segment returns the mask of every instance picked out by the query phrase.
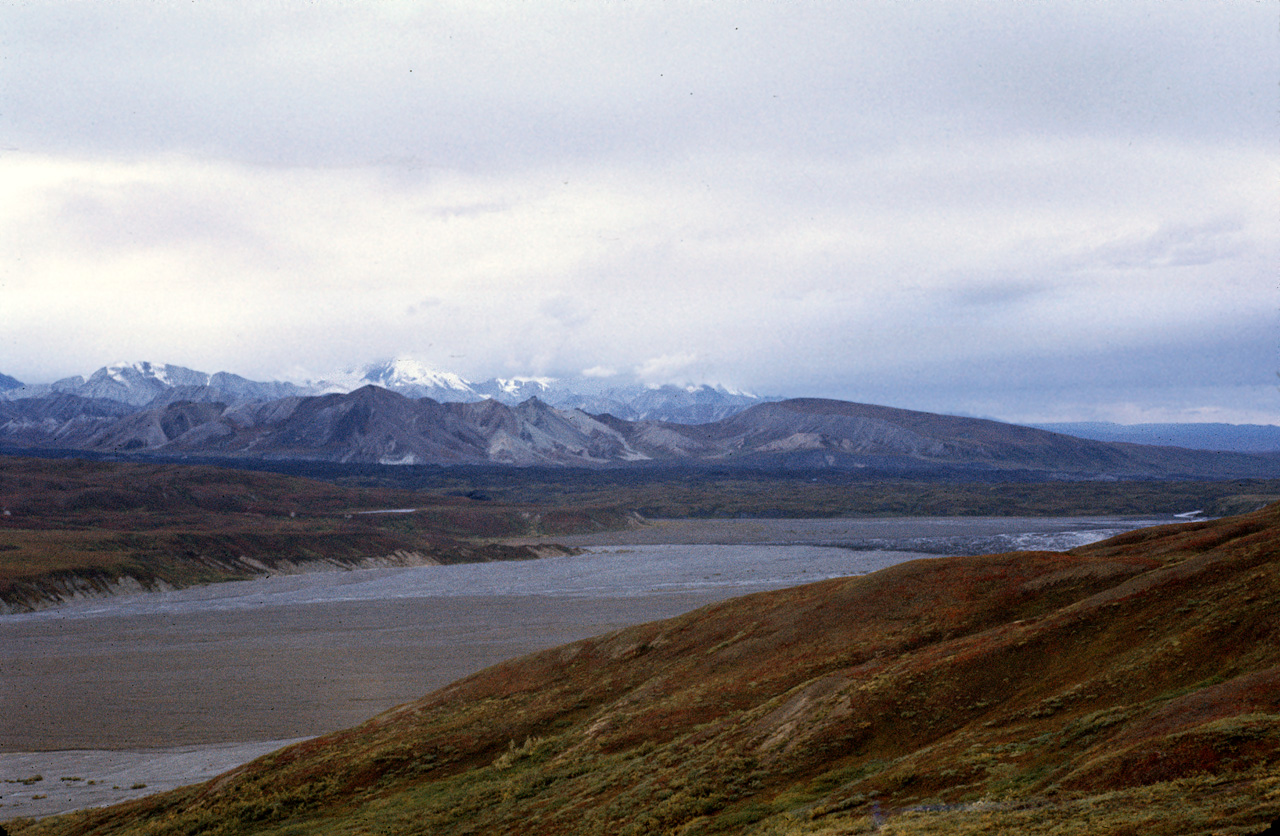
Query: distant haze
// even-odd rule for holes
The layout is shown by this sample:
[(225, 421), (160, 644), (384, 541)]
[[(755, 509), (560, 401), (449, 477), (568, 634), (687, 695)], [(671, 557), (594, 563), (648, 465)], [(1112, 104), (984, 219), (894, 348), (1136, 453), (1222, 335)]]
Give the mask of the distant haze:
[(538, 376), (717, 384), (774, 396), (818, 396), (1015, 421), (1221, 422), (1271, 424), (1280, 422), (1279, 214), (1275, 210), (1278, 11), (1274, 2), (1016, 3), (523, 3), (93, 4), (57, 1), (0, 8), (0, 372), (31, 383), (90, 373), (108, 362), (148, 360), (264, 380), (312, 378), (402, 355), (469, 379)]

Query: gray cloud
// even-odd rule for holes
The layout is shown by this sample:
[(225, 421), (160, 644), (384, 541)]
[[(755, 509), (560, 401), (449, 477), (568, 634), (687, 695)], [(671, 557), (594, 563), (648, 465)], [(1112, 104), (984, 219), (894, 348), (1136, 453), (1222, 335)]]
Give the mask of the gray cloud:
[(952, 305), (967, 308), (994, 308), (1002, 313), (1015, 306), (1052, 292), (1056, 287), (1042, 281), (1038, 282), (1027, 279), (1011, 278), (1007, 279), (996, 279), (986, 283), (978, 281), (966, 283), (951, 294)]
[(1174, 223), (1164, 224), (1154, 231), (1125, 236), (1121, 239), (1107, 243), (1081, 256), (1072, 266), (1081, 267), (1097, 265), (1115, 268), (1136, 268), (1155, 269), (1163, 267), (1202, 266), (1241, 255), (1245, 246), (1242, 242), (1244, 225), (1234, 220), (1218, 219), (1196, 224)]
[(286, 164), (365, 164), (388, 158), (467, 168), (657, 154), (707, 146), (843, 156), (869, 148), (1016, 134), (1173, 136), (1258, 142), (1272, 130), (1271, 85), (1280, 65), (1270, 40), (1275, 15), (1262, 3), (984, 4), (942, 2), (923, 5), (818, 3), (683, 7), (556, 4), (385, 4), (362, 8), (336, 3), (310, 4), (305, 12), (282, 6), (50, 3), (6, 9), (6, 141), (16, 147), (143, 153), (160, 149)]
[(598, 4), (315, 4), (299, 7), (57, 2), (0, 9), (7, 82), (0, 90), (0, 242), (6, 261), (0, 276), (0, 371), (33, 381), (82, 372), (123, 356), (266, 377), (297, 370), (318, 374), (376, 357), (410, 354), (468, 376), (636, 371), (653, 381), (714, 381), (777, 394), (820, 394), (998, 415), (1223, 414), (1258, 421), (1279, 361), (1274, 272), (1280, 241), (1274, 210), (1274, 10), (1260, 3)]

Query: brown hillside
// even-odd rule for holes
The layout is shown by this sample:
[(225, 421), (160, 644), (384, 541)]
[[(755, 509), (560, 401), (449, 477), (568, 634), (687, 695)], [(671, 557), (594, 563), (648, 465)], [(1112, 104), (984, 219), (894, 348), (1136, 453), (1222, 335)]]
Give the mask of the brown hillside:
[(193, 833), (634, 833), (846, 834), (878, 829), (881, 833), (1256, 833), (1280, 813), (1280, 504), (1243, 517), (1141, 531), (1068, 553), (1025, 553), (913, 561), (870, 575), (734, 599), (679, 618), (634, 627), (496, 666), (354, 728), (283, 750), (202, 786), (11, 830), (22, 834)]
[[(145, 588), (178, 587), (324, 565), (349, 568), (382, 561), (397, 565), (533, 558), (556, 548), (536, 549), (489, 543), (481, 538), (619, 527), (628, 519), (622, 511), (583, 505), (570, 509), (543, 509), (401, 490), (345, 488), (314, 480), (204, 466), (0, 457), (0, 611), (22, 611), (59, 602), (80, 595), (117, 591), (122, 581)], [(391, 508), (415, 508), (415, 513), (388, 514), (366, 513)]]

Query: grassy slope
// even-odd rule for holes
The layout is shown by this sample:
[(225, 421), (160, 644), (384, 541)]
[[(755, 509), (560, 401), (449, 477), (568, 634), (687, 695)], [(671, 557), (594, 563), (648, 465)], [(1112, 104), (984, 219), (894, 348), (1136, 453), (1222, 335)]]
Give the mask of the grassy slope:
[[(536, 556), (528, 550), (474, 542), (474, 538), (541, 532), (554, 533), (622, 523), (622, 514), (605, 509), (543, 510), (400, 490), (345, 488), (312, 480), (202, 466), (154, 465), (0, 457), (0, 528), (0, 601), (18, 608), (65, 594), (67, 582), (98, 590), (127, 575), (148, 586), (161, 582), (174, 586), (246, 577), (293, 563), (328, 561), (341, 564), (408, 551), (442, 563)], [(360, 510), (415, 507), (418, 513), (365, 515)]]
[(20, 834), (589, 833), (677, 833), (844, 834), (879, 828), (879, 833), (1095, 833), (1128, 834), (1252, 833), (1280, 814), (1280, 504), (1239, 518), (1142, 531), (1067, 553), (1030, 553), (914, 561), (871, 575), (739, 598), (678, 618), (631, 628), (495, 666), (355, 728), (283, 750), (207, 783), (113, 808), (9, 827)]

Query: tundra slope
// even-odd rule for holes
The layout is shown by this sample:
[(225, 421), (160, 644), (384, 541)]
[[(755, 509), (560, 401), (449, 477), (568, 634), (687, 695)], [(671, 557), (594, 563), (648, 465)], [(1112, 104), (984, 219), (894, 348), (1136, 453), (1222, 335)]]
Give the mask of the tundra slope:
[[(512, 407), (493, 400), (467, 403), (411, 399), (379, 387), (367, 386), (350, 393), (229, 405), (218, 402), (174, 401), (121, 416), (95, 401), (64, 401), (60, 412), (37, 406), (39, 399), (0, 403), (0, 440), (18, 446), (151, 455), (396, 464), (482, 464), (608, 467), (720, 467), (781, 471), (841, 469), (910, 477), (1082, 479), (1101, 478), (1262, 478), (1280, 476), (1280, 455), (1257, 455), (1099, 442), (999, 422), (821, 399), (801, 399), (759, 404), (722, 420), (696, 425), (626, 420), (610, 415), (557, 409), (533, 397)], [(70, 416), (77, 403), (84, 409)]]
[(681, 834), (1014, 833), (1204, 834), (1256, 833), (1280, 814), (1280, 504), (1256, 512), (1223, 520), (1141, 530), (1076, 550), (917, 560), (875, 573), (730, 600), (677, 618), (628, 628), (495, 666), (350, 729), (281, 750), (205, 783), (111, 808), (10, 826), (18, 834), (288, 834), (329, 833)]

